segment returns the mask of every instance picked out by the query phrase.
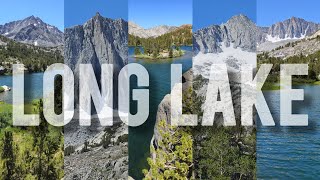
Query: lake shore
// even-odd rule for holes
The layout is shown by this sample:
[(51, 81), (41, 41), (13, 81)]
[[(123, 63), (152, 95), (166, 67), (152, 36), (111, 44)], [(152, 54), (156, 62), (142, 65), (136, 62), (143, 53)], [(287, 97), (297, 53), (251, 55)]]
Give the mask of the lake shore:
[(142, 59), (155, 60), (162, 59), (160, 60), (167, 59), (171, 59), (181, 57), (184, 55), (185, 55), (185, 51), (182, 50), (178, 51), (174, 50), (176, 51), (173, 51), (173, 55), (174, 56), (170, 57), (168, 52), (165, 52), (161, 53), (156, 57), (155, 57), (151, 54), (152, 55), (142, 54), (134, 55), (134, 58)]
[[(298, 79), (300, 80), (294, 79), (293, 80), (292, 85), (297, 85), (295, 86), (302, 85), (307, 85), (318, 86), (320, 85), (320, 81), (310, 80), (306, 79), (304, 80)], [(272, 83), (268, 82), (265, 82), (263, 87), (262, 90), (265, 91), (272, 91), (281, 90), (281, 87), (280, 82), (276, 82)]]

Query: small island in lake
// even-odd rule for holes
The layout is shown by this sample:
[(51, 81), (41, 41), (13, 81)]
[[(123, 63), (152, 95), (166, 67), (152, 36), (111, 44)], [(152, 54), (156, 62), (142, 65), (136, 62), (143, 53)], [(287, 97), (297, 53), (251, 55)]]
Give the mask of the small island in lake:
[[(159, 26), (152, 29), (147, 29), (145, 33), (143, 33), (144, 36), (137, 34), (134, 32), (129, 33), (129, 46), (135, 47), (134, 52), (134, 57), (142, 59), (155, 59), (153, 60), (162, 59), (167, 59), (181, 57), (186, 53), (179, 47), (184, 46), (188, 46), (192, 45), (192, 25), (183, 25), (179, 27)], [(159, 31), (166, 33), (160, 34), (154, 33)], [(153, 35), (148, 36), (148, 33)], [(161, 31), (158, 29), (162, 29)], [(129, 24), (130, 27), (130, 21)]]
[(157, 50), (151, 51), (147, 49), (143, 51), (145, 52), (143, 53), (142, 54), (140, 47), (137, 47), (136, 45), (135, 50), (134, 56), (135, 58), (146, 59), (164, 59), (180, 57), (184, 55), (185, 53), (185, 51), (181, 50), (179, 46), (177, 46), (174, 48), (171, 47), (167, 49), (165, 49), (160, 52)]

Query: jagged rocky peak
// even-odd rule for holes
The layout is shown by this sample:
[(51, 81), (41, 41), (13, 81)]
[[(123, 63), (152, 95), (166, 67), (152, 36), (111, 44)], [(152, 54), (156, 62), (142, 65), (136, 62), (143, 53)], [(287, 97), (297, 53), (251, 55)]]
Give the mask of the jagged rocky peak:
[(227, 22), (220, 25), (213, 25), (199, 30), (194, 33), (194, 46), (195, 50), (204, 53), (219, 53), (223, 51), (221, 47), (223, 45), (226, 47), (240, 48), (245, 51), (252, 52), (256, 50), (256, 42), (257, 36), (260, 32), (257, 27), (247, 16), (241, 14), (236, 16), (231, 17)]
[(15, 21), (7, 23), (3, 25), (0, 25), (0, 35), (2, 35), (20, 42), (25, 43), (32, 44), (38, 46), (43, 46), (47, 47), (54, 46), (58, 46), (63, 44), (63, 33), (56, 27), (48, 24), (44, 22), (38, 17), (36, 17), (32, 15), (22, 20)]
[[(116, 20), (108, 18), (102, 17), (98, 12), (96, 15), (87, 21), (84, 25), (80, 25), (73, 27), (65, 29), (65, 62), (77, 75), (79, 71), (79, 64), (84, 63), (90, 63), (93, 65), (95, 72), (99, 75), (101, 68), (101, 64), (104, 63), (113, 64), (115, 73), (118, 73), (128, 62), (128, 50), (127, 46), (128, 42), (128, 23), (122, 19), (118, 19)], [(96, 78), (99, 80), (99, 76)]]
[(256, 49), (256, 43), (257, 33), (259, 32), (257, 27), (253, 21), (251, 20), (246, 16), (242, 14), (236, 16), (234, 16), (224, 24), (221, 25), (223, 29), (228, 36), (228, 38), (225, 42), (226, 45), (229, 46), (229, 43), (232, 43), (234, 48), (238, 48), (238, 47), (246, 51), (255, 51)]
[(293, 17), (291, 17), (291, 18), (278, 23), (274, 24), (269, 28), (268, 35), (269, 35), (274, 38), (275, 37), (280, 38), (278, 39), (299, 38), (303, 38), (311, 35), (320, 29), (320, 24), (315, 23), (313, 22), (309, 22), (301, 18)]

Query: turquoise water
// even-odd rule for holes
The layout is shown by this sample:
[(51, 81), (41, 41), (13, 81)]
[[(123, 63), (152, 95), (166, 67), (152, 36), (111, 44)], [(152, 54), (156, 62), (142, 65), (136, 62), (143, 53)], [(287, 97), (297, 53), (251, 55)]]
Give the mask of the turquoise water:
[[(43, 73), (27, 73), (23, 76), (25, 76), (25, 102), (31, 102), (32, 100), (42, 98), (43, 94), (43, 81), (42, 76), (43, 78)], [(12, 76), (0, 76), (0, 86), (1, 86), (5, 85), (10, 87), (11, 88), (15, 88), (13, 87), (12, 86)], [(0, 101), (3, 101), (7, 103), (12, 103), (12, 91), (10, 91), (6, 92), (0, 93)]]
[(257, 175), (258, 179), (319, 179), (320, 175), (320, 96), (318, 96), (320, 90), (320, 86), (298, 86), (305, 90), (305, 101), (297, 101), (293, 103), (293, 113), (305, 114), (309, 115), (309, 127), (279, 127), (280, 103), (280, 91), (270, 91), (265, 93), (266, 98), (270, 109), (276, 122), (278, 125), (275, 127), (258, 127), (257, 136)]
[(147, 163), (147, 158), (149, 157), (150, 143), (153, 133), (157, 110), (160, 103), (166, 94), (170, 93), (171, 84), (170, 83), (170, 72), (171, 64), (182, 64), (184, 72), (192, 67), (192, 47), (184, 47), (180, 48), (186, 51), (185, 55), (181, 57), (168, 60), (149, 60), (135, 59), (133, 56), (134, 52), (134, 48), (130, 47), (129, 50), (129, 63), (138, 63), (144, 66), (148, 70), (150, 79), (150, 85), (149, 89), (150, 93), (150, 111), (148, 120), (142, 125), (138, 127), (134, 128), (129, 128), (129, 173), (133, 178), (138, 179), (142, 179), (142, 169), (148, 168)]

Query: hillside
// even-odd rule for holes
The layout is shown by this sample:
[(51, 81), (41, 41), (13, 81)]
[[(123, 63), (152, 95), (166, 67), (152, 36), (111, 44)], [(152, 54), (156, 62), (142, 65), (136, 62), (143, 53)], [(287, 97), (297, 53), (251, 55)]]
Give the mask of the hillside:
[(268, 90), (273, 89), (277, 89), (281, 88), (277, 85), (279, 82), (280, 74), (279, 72), (281, 64), (308, 64), (309, 69), (308, 76), (297, 76), (293, 78), (293, 83), (298, 84), (317, 84), (320, 79), (320, 66), (319, 62), (320, 56), (320, 36), (316, 34), (306, 38), (294, 42), (290, 42), (282, 46), (280, 46), (268, 52), (259, 53), (257, 57), (258, 64), (273, 64), (273, 67), (269, 76), (265, 84), (263, 89)]
[(59, 62), (61, 63), (64, 61), (61, 50), (63, 48), (59, 47), (52, 48), (50, 47), (40, 47), (32, 45), (21, 43), (10, 39), (0, 35), (0, 66), (3, 66), (6, 70), (7, 73), (11, 73), (11, 64), (17, 63), (21, 63), (25, 65), (25, 66), (29, 72), (37, 72), (44, 71), (48, 65)]
[(182, 25), (174, 30), (174, 31), (161, 35), (155, 38), (143, 38), (136, 36), (132, 34), (129, 34), (129, 46), (143, 46), (148, 44), (149, 43), (155, 43), (164, 48), (167, 48), (170, 44), (183, 45), (191, 45), (192, 43), (192, 26), (190, 25)]
[(48, 124), (44, 119), (42, 105), (42, 101), (35, 100), (30, 104), (25, 104), (26, 110), (25, 108), (26, 113), (35, 114), (40, 114), (40, 126), (32, 127), (16, 127), (12, 126), (12, 107), (13, 106), (0, 101), (0, 179), (7, 177), (4, 179), (59, 179), (63, 178), (64, 153), (63, 152), (63, 129), (60, 127), (55, 127)]
[(307, 56), (316, 52), (320, 50), (320, 36), (312, 38), (307, 38), (293, 42), (289, 42), (284, 45), (278, 47), (270, 51), (268, 54), (271, 57), (287, 58), (289, 57), (301, 55)]
[(320, 30), (318, 31), (312, 35), (307, 38), (312, 38), (310, 39), (314, 38), (318, 38), (316, 37), (320, 36)]

